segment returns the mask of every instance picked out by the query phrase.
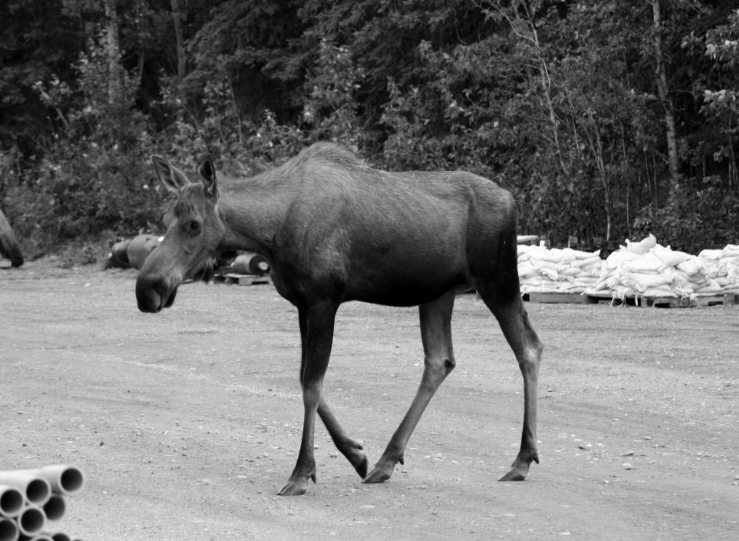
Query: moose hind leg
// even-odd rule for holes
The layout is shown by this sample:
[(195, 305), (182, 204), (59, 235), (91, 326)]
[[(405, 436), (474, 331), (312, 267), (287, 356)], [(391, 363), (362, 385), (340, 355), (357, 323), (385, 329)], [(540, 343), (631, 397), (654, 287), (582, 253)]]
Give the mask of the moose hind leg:
[(491, 297), (481, 291), (481, 296), (498, 321), (505, 337), (513, 350), (523, 377), (524, 387), (524, 414), (523, 427), (520, 450), (509, 471), (498, 480), (501, 481), (521, 481), (526, 478), (531, 461), (539, 462), (536, 444), (537, 440), (537, 391), (539, 366), (543, 349), (543, 345), (530, 323), (520, 296), (516, 295), (512, 301), (507, 303), (489, 302)]
[(380, 483), (390, 478), (397, 463), (404, 464), (404, 452), (408, 441), (429, 402), (442, 382), (455, 366), (451, 333), (451, 318), (456, 292), (451, 291), (437, 300), (419, 307), (420, 323), (424, 354), (424, 369), (421, 382), (410, 408), (392, 437), (379, 461), (363, 482), (368, 483)]

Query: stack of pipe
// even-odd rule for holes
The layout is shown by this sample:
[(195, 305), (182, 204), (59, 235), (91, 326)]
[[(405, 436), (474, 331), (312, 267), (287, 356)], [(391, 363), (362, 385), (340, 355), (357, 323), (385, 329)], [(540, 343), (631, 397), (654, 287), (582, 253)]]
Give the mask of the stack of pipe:
[(565, 293), (580, 294), (593, 285), (599, 280), (602, 262), (598, 252), (588, 252), (576, 250), (570, 248), (560, 249), (548, 249), (542, 246), (536, 246), (518, 245), (518, 272), (522, 294), (537, 293)]
[(0, 541), (81, 541), (62, 532), (51, 531), (48, 523), (60, 520), (66, 512), (66, 497), (80, 493), (84, 484), (84, 477), (81, 471), (75, 467), (66, 465), (52, 465), (33, 470), (0, 471)]

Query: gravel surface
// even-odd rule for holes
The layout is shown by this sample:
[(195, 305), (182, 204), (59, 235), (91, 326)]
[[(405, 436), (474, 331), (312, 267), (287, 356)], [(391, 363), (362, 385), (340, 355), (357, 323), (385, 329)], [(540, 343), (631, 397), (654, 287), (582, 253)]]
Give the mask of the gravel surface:
[[(316, 434), (318, 482), (302, 497), (276, 497), (296, 462), (302, 423), (302, 401), (298, 383), (299, 341), (297, 311), (267, 285), (188, 284), (180, 288), (174, 307), (157, 315), (139, 313), (134, 295), (135, 271), (100, 271), (91, 267), (63, 270), (42, 262), (0, 272), (0, 469), (18, 469), (58, 463), (77, 464), (87, 475), (85, 491), (69, 499), (67, 515), (54, 527), (87, 540), (303, 540), (307, 539), (418, 540), (479, 539), (720, 540), (739, 539), (739, 306), (692, 309), (615, 308), (605, 305), (527, 304), (531, 319), (546, 346), (540, 376), (539, 452), (541, 461), (521, 484), (496, 482), (516, 456), (523, 415), (522, 381), (516, 362), (492, 316), (472, 294), (458, 297), (453, 324), (457, 368), (440, 388), (410, 441), (405, 462), (384, 485), (364, 485), (321, 428)], [(325, 385), (327, 400), (350, 435), (363, 440), (372, 465), (377, 460), (414, 396), (423, 365), (417, 310), (349, 303), (339, 310), (332, 359)]]

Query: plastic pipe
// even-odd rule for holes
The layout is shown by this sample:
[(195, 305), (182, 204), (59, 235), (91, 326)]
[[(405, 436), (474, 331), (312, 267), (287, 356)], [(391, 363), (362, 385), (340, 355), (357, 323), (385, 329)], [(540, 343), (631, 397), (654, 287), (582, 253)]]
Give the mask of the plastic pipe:
[(4, 485), (0, 485), (0, 517), (14, 517), (20, 512), (24, 504), (24, 495), (19, 489), (13, 486)]
[(29, 537), (32, 537), (40, 533), (43, 529), (46, 523), (46, 517), (41, 509), (32, 505), (27, 505), (15, 519), (21, 535)]
[(80, 492), (84, 485), (84, 476), (81, 470), (73, 466), (67, 465), (50, 465), (39, 469), (31, 470), (20, 470), (19, 473), (30, 474), (40, 477), (46, 480), (50, 486), (53, 492), (66, 496), (71, 496)]
[(47, 502), (51, 494), (51, 488), (49, 482), (44, 478), (27, 471), (0, 471), (0, 484), (8, 485), (19, 489), (28, 503), (40, 506)]
[(66, 499), (61, 495), (57, 494), (53, 494), (43, 507), (43, 510), (46, 516), (47, 520), (54, 521), (60, 520), (64, 515), (66, 511)]
[(18, 527), (15, 521), (5, 517), (1, 517), (0, 520), (0, 541), (17, 541), (19, 538), (19, 532)]

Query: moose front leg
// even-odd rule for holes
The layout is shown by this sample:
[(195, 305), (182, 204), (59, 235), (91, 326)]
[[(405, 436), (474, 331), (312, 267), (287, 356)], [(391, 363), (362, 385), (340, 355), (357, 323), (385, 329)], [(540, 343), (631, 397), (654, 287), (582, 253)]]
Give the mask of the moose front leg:
[[(321, 396), (317, 411), (338, 450), (343, 454), (352, 465), (360, 477), (364, 479), (367, 474), (368, 468), (368, 460), (365, 454), (363, 445), (349, 436), (341, 426), (337, 419), (333, 414), (323, 396)], [(301, 360), (301, 385), (307, 357), (307, 311), (303, 309), (299, 309), (299, 320), (301, 340), (302, 359)]]
[(368, 460), (363, 450), (364, 448), (362, 444), (352, 438), (344, 431), (322, 397), (318, 409), (318, 413), (327, 429), (336, 447), (348, 460), (362, 479), (367, 475), (368, 465)]
[(286, 485), (280, 490), (279, 495), (300, 495), (306, 492), (310, 480), (316, 483), (316, 470), (314, 452), (315, 418), (321, 402), (322, 383), (328, 364), (332, 346), (334, 326), (337, 305), (325, 303), (321, 303), (299, 312), (301, 323), (302, 349), (301, 375), (300, 379), (303, 391), (304, 419), (301, 444), (296, 465)]

